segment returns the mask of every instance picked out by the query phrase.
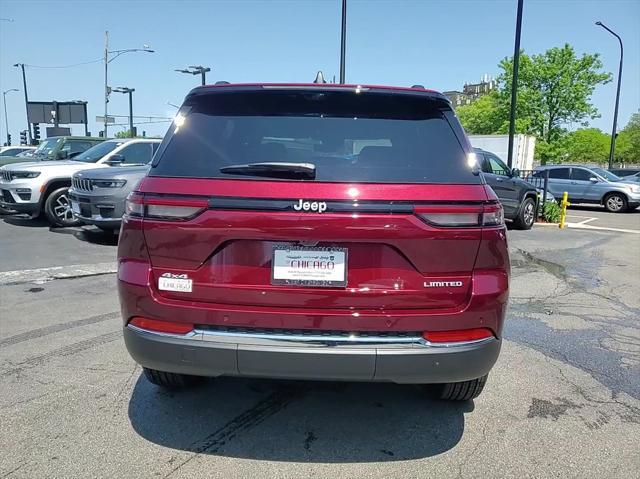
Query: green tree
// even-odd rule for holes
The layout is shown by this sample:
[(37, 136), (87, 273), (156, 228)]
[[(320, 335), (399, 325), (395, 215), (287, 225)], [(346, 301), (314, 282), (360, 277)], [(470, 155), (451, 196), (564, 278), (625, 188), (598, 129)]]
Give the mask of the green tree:
[(628, 123), (622, 131), (620, 131), (616, 140), (616, 151), (615, 156), (617, 161), (628, 164), (640, 164), (640, 111), (632, 115), (632, 116)]
[[(523, 119), (522, 124), (526, 129), (525, 133), (535, 134), (541, 140), (550, 143), (561, 138), (566, 131), (566, 127), (577, 123), (587, 127), (589, 120), (599, 116), (597, 109), (591, 104), (591, 97), (596, 86), (607, 83), (611, 80), (611, 74), (601, 71), (603, 65), (598, 54), (585, 54), (578, 58), (572, 46), (565, 44), (562, 48), (554, 47), (542, 54), (530, 56), (521, 53), (518, 88), (517, 117)], [(508, 107), (510, 100), (513, 63), (511, 58), (505, 58), (499, 64), (503, 71), (498, 78), (499, 101), (503, 108)]]
[(130, 138), (131, 136), (131, 131), (127, 129), (127, 130), (120, 131), (115, 134), (115, 138)]
[[(462, 125), (469, 134), (496, 134), (505, 120), (504, 113), (504, 109), (500, 108), (498, 101), (498, 94), (494, 91), (493, 93), (485, 95), (470, 104), (459, 106), (456, 110), (457, 115)], [(506, 120), (509, 120), (507, 115)]]
[(561, 142), (567, 154), (566, 159), (572, 162), (587, 163), (606, 163), (608, 158), (610, 143), (610, 135), (607, 134), (596, 128), (587, 128), (583, 129), (579, 129), (568, 134)]

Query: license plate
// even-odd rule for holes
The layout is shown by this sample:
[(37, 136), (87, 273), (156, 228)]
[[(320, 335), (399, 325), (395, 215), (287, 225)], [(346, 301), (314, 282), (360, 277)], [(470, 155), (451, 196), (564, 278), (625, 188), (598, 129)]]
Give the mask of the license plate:
[(158, 289), (161, 290), (179, 292), (192, 292), (193, 284), (192, 279), (171, 278), (165, 277), (160, 277), (158, 281)]
[(73, 202), (72, 200), (71, 204), (71, 208), (73, 213), (75, 213), (79, 215), (81, 214), (80, 206), (79, 203)]
[(345, 287), (347, 282), (347, 248), (320, 248), (297, 246), (274, 246), (272, 261), (272, 284), (300, 285), (326, 287)]

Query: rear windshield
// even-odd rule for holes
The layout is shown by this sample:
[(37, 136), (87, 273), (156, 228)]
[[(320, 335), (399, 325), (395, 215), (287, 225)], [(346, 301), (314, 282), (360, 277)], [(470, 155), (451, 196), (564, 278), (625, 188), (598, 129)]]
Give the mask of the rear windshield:
[(451, 125), (460, 128), (451, 110), (441, 101), (415, 96), (382, 93), (268, 91), (203, 94), (190, 97), (180, 111), (180, 120), (172, 125), (154, 161), (150, 176), (269, 180), (284, 179), (252, 174), (251, 170), (238, 175), (238, 169), (228, 168), (225, 174), (221, 170), (227, 167), (255, 163), (281, 162), (311, 164), (315, 166), (315, 177), (298, 179), (302, 181), (342, 182), (444, 183), (480, 183), (480, 177), (473, 175), (467, 164), (466, 154)]

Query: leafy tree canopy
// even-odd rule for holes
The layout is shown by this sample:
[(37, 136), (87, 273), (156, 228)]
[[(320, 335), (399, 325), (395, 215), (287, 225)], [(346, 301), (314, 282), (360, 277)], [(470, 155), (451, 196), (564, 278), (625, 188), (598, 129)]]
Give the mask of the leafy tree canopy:
[[(566, 44), (562, 47), (554, 47), (541, 54), (530, 56), (522, 52), (520, 57), (516, 121), (516, 132), (537, 136), (536, 156), (543, 164), (549, 161), (560, 161), (573, 158), (583, 158), (575, 161), (589, 161), (584, 156), (600, 162), (607, 135), (596, 129), (588, 128), (568, 134), (568, 128), (574, 125), (588, 126), (588, 121), (599, 116), (598, 112), (591, 102), (591, 97), (596, 87), (611, 81), (611, 74), (602, 71), (603, 66), (598, 54), (585, 54), (578, 56), (570, 45)], [(498, 64), (502, 71), (497, 78), (497, 90), (468, 105), (461, 106), (456, 110), (461, 122), (469, 134), (504, 134), (508, 132), (513, 64), (513, 58), (505, 58)], [(627, 136), (630, 140), (623, 140), (623, 154), (633, 147), (624, 145), (636, 144), (630, 138), (638, 138), (630, 132), (619, 136)]]

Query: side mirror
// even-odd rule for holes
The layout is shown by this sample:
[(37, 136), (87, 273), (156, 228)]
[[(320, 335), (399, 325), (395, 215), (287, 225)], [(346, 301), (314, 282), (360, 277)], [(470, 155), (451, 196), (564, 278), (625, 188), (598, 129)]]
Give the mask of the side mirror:
[(68, 153), (68, 158), (73, 158), (79, 155), (80, 155), (81, 152), (74, 152), (69, 154)]
[(69, 153), (68, 150), (61, 150), (56, 154), (57, 159), (63, 160), (68, 158), (69, 157)]
[(593, 183), (598, 183), (599, 181), (599, 179), (595, 177), (590, 177), (589, 181)]
[(125, 160), (125, 157), (121, 154), (113, 154), (105, 163), (110, 166), (117, 166), (123, 164)]
[(517, 168), (513, 168), (511, 171), (511, 176), (514, 177), (519, 177), (520, 175), (520, 170)]

